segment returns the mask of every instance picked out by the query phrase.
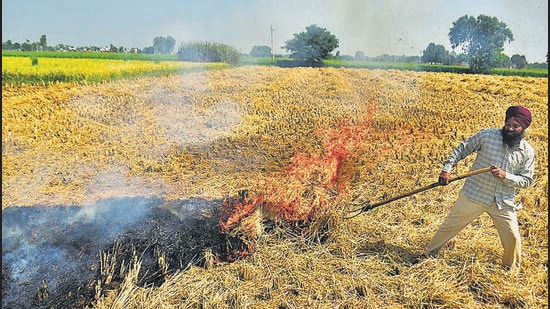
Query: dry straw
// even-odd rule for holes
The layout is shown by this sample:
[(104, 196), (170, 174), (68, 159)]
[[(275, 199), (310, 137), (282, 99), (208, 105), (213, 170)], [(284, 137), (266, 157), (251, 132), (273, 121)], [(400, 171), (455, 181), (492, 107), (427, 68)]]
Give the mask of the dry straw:
[[(321, 197), (323, 204), (299, 229), (262, 212), (251, 212), (246, 225), (254, 227), (251, 234), (239, 233), (253, 246), (249, 256), (231, 263), (218, 261), (211, 250), (203, 250), (204, 265), (168, 273), (161, 287), (137, 286), (139, 261), (128, 265), (126, 279), (115, 288), (98, 285), (95, 308), (519, 308), (548, 308), (547, 269), (548, 88), (547, 79), (358, 69), (247, 67), (81, 86), (59, 84), (46, 87), (2, 87), (2, 208), (18, 205), (55, 204), (78, 205), (108, 196), (153, 195), (182, 200), (194, 197), (226, 200), (247, 189), (252, 196), (264, 193), (269, 201), (288, 203), (298, 199), (315, 208)], [(341, 219), (348, 203), (359, 198), (375, 202), (435, 181), (445, 157), (460, 141), (484, 127), (502, 127), (505, 108), (511, 105), (523, 105), (533, 110), (534, 120), (526, 135), (537, 151), (534, 186), (519, 192), (518, 200), (525, 205), (519, 216), (524, 245), (522, 271), (516, 277), (500, 269), (502, 249), (490, 220), (485, 215), (468, 226), (435, 257), (416, 259), (458, 195), (459, 184), (439, 188), (386, 205), (349, 221)], [(292, 178), (276, 183), (298, 152), (322, 159), (327, 147), (319, 129), (340, 131), (343, 120), (361, 130), (361, 139), (354, 140), (340, 172), (343, 187), (320, 186), (309, 173), (298, 186)], [(468, 159), (457, 167), (457, 174), (466, 173), (472, 160)], [(104, 175), (121, 175), (119, 181), (99, 183)], [(103, 264), (106, 271), (110, 263), (106, 255)], [(276, 184), (269, 191), (261, 184)]]

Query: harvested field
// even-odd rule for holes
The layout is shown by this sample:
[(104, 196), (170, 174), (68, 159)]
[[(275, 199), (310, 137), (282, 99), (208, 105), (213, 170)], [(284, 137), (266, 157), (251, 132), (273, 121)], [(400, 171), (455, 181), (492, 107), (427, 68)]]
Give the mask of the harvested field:
[[(467, 308), (548, 308), (548, 200), (548, 79), (358, 69), (249, 67), (236, 68), (86, 85), (12, 86), (2, 87), (2, 287), (2, 307), (75, 308)], [(458, 183), (395, 201), (350, 220), (342, 219), (351, 202), (361, 200), (376, 202), (434, 182), (447, 155), (457, 144), (483, 127), (502, 127), (506, 107), (521, 104), (533, 110), (534, 120), (526, 136), (537, 152), (534, 186), (519, 192), (518, 199), (525, 207), (518, 213), (524, 246), (522, 270), (516, 277), (499, 268), (502, 249), (489, 216), (483, 216), (471, 223), (434, 258), (416, 259), (445, 216), (462, 186)], [(458, 165), (457, 174), (467, 173), (473, 157)]]

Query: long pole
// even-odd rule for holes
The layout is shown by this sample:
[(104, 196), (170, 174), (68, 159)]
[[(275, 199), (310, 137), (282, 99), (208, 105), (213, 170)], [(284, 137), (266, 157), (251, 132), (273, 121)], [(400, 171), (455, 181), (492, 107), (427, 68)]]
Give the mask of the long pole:
[(274, 63), (274, 52), (273, 35), (274, 29), (272, 25), (270, 25), (271, 41), (271, 46), (272, 60)]
[[(439, 182), (434, 182), (434, 183), (405, 193), (383, 201), (372, 204), (369, 202), (362, 203), (365, 205), (358, 209), (352, 210), (349, 212), (356, 212), (355, 214), (345, 218), (346, 219), (350, 219), (364, 212), (397, 200), (421, 192), (440, 186)], [(491, 167), (482, 168), (462, 175), (459, 175), (451, 179), (450, 182), (453, 182), (459, 180), (482, 173), (491, 171)]]

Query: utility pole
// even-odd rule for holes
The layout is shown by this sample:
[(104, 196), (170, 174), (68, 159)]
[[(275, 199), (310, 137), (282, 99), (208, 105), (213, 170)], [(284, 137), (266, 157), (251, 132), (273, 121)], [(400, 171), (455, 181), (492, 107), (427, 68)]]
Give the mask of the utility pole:
[(270, 25), (271, 41), (271, 46), (272, 60), (274, 63), (274, 52), (273, 35), (274, 29), (272, 25)]

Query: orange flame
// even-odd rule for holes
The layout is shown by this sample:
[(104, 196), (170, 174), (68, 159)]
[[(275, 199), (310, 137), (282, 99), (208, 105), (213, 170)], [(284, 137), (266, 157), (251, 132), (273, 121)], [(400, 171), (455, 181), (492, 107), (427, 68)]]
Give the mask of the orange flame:
[(315, 133), (324, 138), (323, 153), (319, 155), (313, 155), (300, 152), (296, 152), (291, 159), (291, 164), (277, 173), (272, 177), (264, 180), (263, 185), (256, 193), (241, 199), (228, 200), (223, 203), (225, 212), (219, 222), (222, 231), (227, 233), (237, 227), (241, 230), (250, 230), (255, 227), (238, 225), (260, 207), (267, 217), (296, 225), (310, 222), (322, 210), (329, 206), (329, 201), (334, 194), (342, 193), (346, 190), (349, 179), (342, 177), (344, 163), (352, 157), (355, 147), (365, 136), (371, 126), (371, 119), (366, 119), (357, 125), (350, 121), (343, 121), (337, 129), (319, 130)]

